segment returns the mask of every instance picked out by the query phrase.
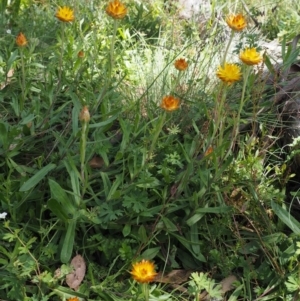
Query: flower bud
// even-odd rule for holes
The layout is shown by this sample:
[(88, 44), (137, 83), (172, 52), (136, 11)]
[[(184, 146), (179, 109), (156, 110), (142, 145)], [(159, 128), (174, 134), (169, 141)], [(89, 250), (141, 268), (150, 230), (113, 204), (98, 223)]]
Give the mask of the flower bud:
[(90, 120), (90, 114), (87, 106), (84, 106), (81, 111), (79, 116), (79, 120), (82, 122), (84, 122), (88, 123)]

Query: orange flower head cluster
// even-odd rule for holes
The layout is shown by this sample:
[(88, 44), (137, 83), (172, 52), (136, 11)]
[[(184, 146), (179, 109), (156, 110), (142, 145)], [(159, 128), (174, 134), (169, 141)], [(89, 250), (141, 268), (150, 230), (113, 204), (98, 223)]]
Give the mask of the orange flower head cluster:
[(246, 20), (243, 14), (238, 14), (234, 15), (230, 15), (226, 18), (226, 22), (227, 24), (232, 30), (237, 31), (242, 31), (247, 25), (247, 24)]
[(241, 70), (239, 66), (235, 64), (225, 63), (224, 66), (219, 66), (219, 67), (216, 73), (217, 77), (229, 85), (230, 85), (235, 82), (240, 80), (241, 78)]
[(78, 301), (80, 300), (76, 297), (72, 297), (72, 298), (67, 299), (67, 301)]
[(155, 268), (153, 263), (147, 260), (143, 260), (139, 262), (133, 264), (132, 271), (130, 272), (134, 280), (141, 283), (147, 283), (152, 282), (157, 274), (155, 271)]
[(16, 38), (16, 42), (17, 46), (22, 47), (26, 46), (28, 42), (27, 41), (26, 37), (21, 31)]
[(106, 13), (114, 19), (122, 19), (126, 16), (127, 12), (127, 9), (123, 3), (118, 0), (112, 0), (108, 5), (106, 9)]
[(183, 71), (187, 69), (188, 67), (188, 62), (183, 58), (179, 58), (181, 59), (177, 59), (174, 64), (175, 68), (180, 71)]
[(180, 104), (180, 100), (170, 95), (163, 97), (162, 101), (160, 106), (167, 111), (173, 111), (178, 109)]
[(260, 63), (263, 59), (259, 52), (257, 52), (256, 48), (247, 48), (243, 51), (241, 51), (240, 55), (240, 59), (244, 64), (249, 65), (256, 65)]
[(61, 21), (64, 22), (70, 22), (74, 21), (75, 17), (74, 16), (74, 12), (70, 7), (64, 6), (63, 7), (59, 7), (57, 11), (55, 16)]

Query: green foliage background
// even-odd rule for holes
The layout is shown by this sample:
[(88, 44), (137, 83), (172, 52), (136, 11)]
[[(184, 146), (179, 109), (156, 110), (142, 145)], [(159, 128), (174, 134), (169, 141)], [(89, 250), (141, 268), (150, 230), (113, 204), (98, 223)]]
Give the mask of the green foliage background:
[[(239, 83), (232, 87), (226, 101), (222, 135), (214, 136), (214, 121), (220, 84), (215, 75), (229, 33), (223, 16), (233, 10), (246, 12), (250, 28), (257, 27), (241, 36), (241, 41), (259, 46), (261, 39), (281, 37), (283, 60), (289, 64), (295, 63), (298, 53), (290, 53), (286, 43), (295, 37), (300, 11), (297, 2), (289, 1), (293, 11), (292, 18), (286, 17), (290, 6), (277, 3), (258, 4), (233, 2), (226, 5), (214, 0), (211, 18), (201, 23), (179, 19), (176, 6), (157, 1), (146, 3), (127, 1), (128, 16), (116, 23), (105, 14), (106, 1), (7, 1), (1, 3), (0, 96), (0, 196), (1, 212), (9, 214), (0, 224), (0, 298), (4, 300), (65, 300), (75, 295), (81, 300), (143, 300), (139, 285), (131, 280), (129, 272), (132, 263), (141, 259), (153, 260), (158, 271), (166, 275), (172, 270), (181, 269), (204, 273), (194, 275), (184, 285), (189, 291), (176, 290), (175, 286), (156, 283), (150, 287), (150, 300), (198, 300), (200, 292), (205, 289), (218, 300), (296, 300), (299, 293), (299, 213), (291, 206), (298, 198), (298, 190), (292, 193), (293, 199), (287, 203), (286, 185), (294, 176), (290, 170), (292, 155), (282, 148), (278, 135), (281, 122), (267, 100), (274, 95), (260, 69), (250, 75), (246, 94), (248, 100), (243, 108), (240, 123), (235, 122), (243, 85)], [(87, 263), (87, 273), (77, 292), (68, 288), (64, 280), (70, 269), (70, 259), (80, 253)], [(75, 9), (75, 22), (62, 24), (54, 16), (58, 5), (69, 5)], [(181, 100), (180, 110), (166, 113), (159, 107), (162, 97), (172, 93)], [(257, 124), (259, 135), (253, 130), (241, 133), (231, 149), (231, 131), (250, 121)], [(215, 284), (232, 273), (239, 279), (225, 296)], [(187, 57), (189, 69), (181, 74), (173, 66), (175, 58)], [(86, 124), (78, 119), (83, 106), (88, 106), (92, 119)], [(22, 31), (29, 40), (25, 48), (16, 47), (15, 38)], [(266, 53), (265, 65), (272, 71), (273, 58)], [(80, 51), (84, 52), (84, 58), (77, 56)], [(60, 267), (60, 277), (54, 272)], [(206, 154), (210, 146), (213, 153)]]

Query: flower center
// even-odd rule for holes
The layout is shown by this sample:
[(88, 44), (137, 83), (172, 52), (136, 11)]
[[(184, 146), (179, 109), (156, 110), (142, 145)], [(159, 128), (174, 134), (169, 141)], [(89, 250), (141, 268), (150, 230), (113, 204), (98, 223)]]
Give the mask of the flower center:
[(141, 271), (141, 273), (143, 276), (147, 275), (147, 271), (144, 267)]

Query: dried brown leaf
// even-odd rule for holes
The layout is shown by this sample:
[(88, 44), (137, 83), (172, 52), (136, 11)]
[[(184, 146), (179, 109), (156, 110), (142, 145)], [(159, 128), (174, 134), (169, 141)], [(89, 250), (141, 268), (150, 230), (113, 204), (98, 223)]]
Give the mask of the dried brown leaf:
[(11, 81), (11, 77), (12, 78), (14, 73), (14, 69), (10, 69), (7, 74), (6, 79), (6, 81), (1, 83), (0, 86), (0, 90), (4, 89)]
[(94, 156), (89, 162), (89, 166), (94, 169), (101, 168), (103, 166), (104, 162), (104, 161), (101, 157), (97, 156)]
[(224, 294), (229, 291), (233, 289), (233, 288), (232, 284), (236, 281), (238, 280), (235, 275), (231, 275), (227, 277), (221, 281), (222, 289), (222, 293)]
[(164, 275), (160, 272), (157, 274), (154, 281), (162, 283), (175, 284), (180, 284), (187, 281), (191, 273), (191, 271), (185, 270), (174, 270), (172, 271), (166, 275)]
[(85, 275), (86, 269), (86, 265), (84, 260), (82, 256), (81, 255), (77, 255), (72, 259), (71, 264), (74, 268), (74, 269), (71, 273), (66, 276), (66, 282), (67, 284), (71, 289), (78, 290), (79, 286), (81, 283)]

